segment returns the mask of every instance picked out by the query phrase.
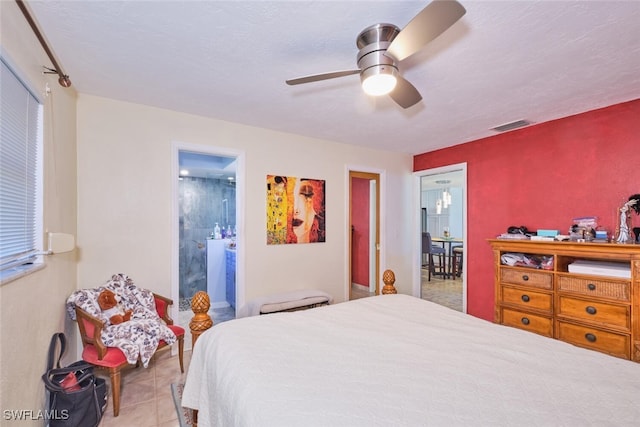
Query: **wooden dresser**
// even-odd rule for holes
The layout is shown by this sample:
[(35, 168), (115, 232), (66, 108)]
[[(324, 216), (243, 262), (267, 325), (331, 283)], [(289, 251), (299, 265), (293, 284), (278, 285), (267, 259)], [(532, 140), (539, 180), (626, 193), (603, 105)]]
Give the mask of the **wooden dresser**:
[[(503, 240), (488, 240), (494, 252), (495, 274), (495, 322), (529, 331), (615, 356), (640, 362), (640, 245), (625, 245), (621, 244)], [(600, 275), (569, 273), (569, 264), (581, 260), (586, 260), (624, 263), (630, 267), (630, 278), (620, 278)], [(511, 266), (501, 263), (501, 256), (506, 253), (514, 253), (548, 257), (553, 261), (549, 269), (538, 269), (530, 267)]]

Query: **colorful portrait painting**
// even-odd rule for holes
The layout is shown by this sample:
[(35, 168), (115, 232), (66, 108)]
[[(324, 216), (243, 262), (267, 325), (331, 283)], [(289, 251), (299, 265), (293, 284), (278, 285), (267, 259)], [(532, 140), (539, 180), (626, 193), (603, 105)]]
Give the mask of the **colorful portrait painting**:
[(267, 175), (267, 244), (281, 244), (325, 242), (325, 180), (291, 177), (277, 175)]

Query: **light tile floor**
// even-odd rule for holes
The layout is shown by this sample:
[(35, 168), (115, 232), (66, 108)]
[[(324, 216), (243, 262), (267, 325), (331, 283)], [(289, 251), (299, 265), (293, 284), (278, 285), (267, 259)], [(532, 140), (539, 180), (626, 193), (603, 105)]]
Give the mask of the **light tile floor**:
[[(172, 383), (185, 381), (191, 355), (191, 351), (184, 351), (184, 362), (185, 374), (180, 373), (178, 355), (172, 356), (170, 349), (162, 349), (152, 360), (147, 368), (142, 367), (125, 369), (122, 374), (120, 413), (118, 417), (113, 417), (113, 411), (110, 386), (108, 406), (103, 417), (100, 427), (125, 427), (129, 426), (144, 427), (179, 427), (178, 418), (172, 396), (170, 387)], [(98, 370), (97, 374), (107, 379), (109, 385), (108, 372)]]
[[(191, 355), (191, 337), (188, 324), (194, 313), (190, 311), (180, 311), (177, 323), (185, 328), (184, 375), (180, 371), (176, 345), (173, 346), (176, 354), (172, 355), (170, 349), (163, 349), (151, 360), (148, 367), (129, 368), (122, 371), (121, 385), (120, 412), (118, 417), (113, 417), (112, 400), (108, 372), (99, 370), (95, 372), (106, 379), (109, 386), (109, 395), (108, 406), (103, 417), (100, 427), (179, 427), (178, 418), (171, 392), (171, 384), (185, 381)], [(231, 307), (224, 309), (215, 309), (210, 313), (215, 324), (235, 318), (235, 312)]]
[(454, 280), (450, 279), (444, 279), (440, 276), (432, 276), (430, 282), (428, 279), (428, 271), (423, 267), (421, 281), (422, 299), (428, 300), (453, 309), (462, 312), (463, 310), (463, 280), (459, 277)]

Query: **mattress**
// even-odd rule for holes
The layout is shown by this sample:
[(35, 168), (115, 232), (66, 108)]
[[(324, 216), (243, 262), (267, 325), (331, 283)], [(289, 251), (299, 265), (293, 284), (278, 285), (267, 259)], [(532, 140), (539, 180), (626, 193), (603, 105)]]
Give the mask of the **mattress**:
[(193, 351), (182, 400), (182, 406), (198, 409), (199, 426), (540, 426), (637, 426), (640, 419), (640, 365), (506, 326), (498, 325), (410, 296), (397, 294), (378, 296), (302, 311), (238, 319), (216, 325), (201, 335)]

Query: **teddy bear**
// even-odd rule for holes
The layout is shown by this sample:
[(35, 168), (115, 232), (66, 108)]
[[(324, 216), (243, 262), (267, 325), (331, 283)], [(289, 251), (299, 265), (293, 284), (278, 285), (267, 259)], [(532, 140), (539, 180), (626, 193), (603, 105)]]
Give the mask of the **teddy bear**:
[(98, 296), (98, 304), (104, 315), (108, 318), (110, 323), (116, 325), (130, 320), (132, 314), (132, 310), (123, 310), (119, 303), (115, 293), (105, 288)]

